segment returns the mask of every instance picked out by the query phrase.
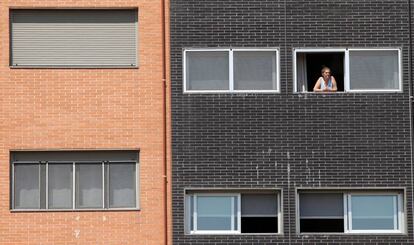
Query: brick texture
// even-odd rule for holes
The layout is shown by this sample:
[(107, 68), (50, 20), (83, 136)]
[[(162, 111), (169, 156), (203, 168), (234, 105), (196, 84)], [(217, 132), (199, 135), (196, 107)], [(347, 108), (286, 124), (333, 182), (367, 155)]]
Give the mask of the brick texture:
[[(408, 0), (346, 0), (342, 1), (324, 0), (301, 0), (293, 1), (271, 0), (203, 0), (171, 0), (171, 56), (173, 151), (173, 239), (176, 244), (413, 244), (412, 187), (410, 144), (409, 82), (409, 49)], [(321, 188), (406, 188), (407, 234), (395, 235), (303, 235), (296, 233), (295, 188)], [(301, 94), (293, 93), (292, 49), (306, 47), (340, 47), (347, 48), (370, 47), (402, 47), (403, 93), (367, 93)], [(276, 235), (184, 235), (184, 188), (282, 188), (284, 234)], [(182, 49), (191, 47), (279, 47), (281, 56), (281, 92), (277, 94), (182, 94)]]
[[(0, 245), (37, 244), (49, 244), (53, 245), (66, 244), (164, 244), (164, 201), (163, 187), (164, 183), (163, 168), (163, 93), (162, 6), (162, 1), (146, 0), (102, 0), (98, 1), (86, 0), (1, 0), (0, 5), (0, 200)], [(140, 211), (52, 212), (10, 212), (10, 169), (9, 150), (62, 149), (136, 149), (140, 148)], [(13, 69), (9, 67), (9, 8), (138, 8), (139, 42), (140, 67), (136, 69)]]

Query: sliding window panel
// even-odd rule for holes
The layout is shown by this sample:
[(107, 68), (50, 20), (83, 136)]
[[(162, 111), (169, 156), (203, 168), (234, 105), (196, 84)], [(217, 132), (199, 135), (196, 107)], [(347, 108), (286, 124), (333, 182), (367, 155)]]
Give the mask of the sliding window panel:
[(14, 164), (14, 209), (40, 209), (40, 179), (39, 177), (40, 173), (40, 169), (39, 164)]
[(229, 90), (229, 51), (185, 51), (186, 57), (186, 89), (190, 91), (193, 90)]
[(300, 207), (300, 232), (344, 232), (344, 218), (343, 193), (300, 193), (299, 197), (300, 199), (299, 205)]
[(349, 51), (350, 79), (350, 90), (400, 90), (399, 57), (398, 50), (367, 50), (361, 51)]
[(48, 168), (48, 209), (71, 209), (73, 204), (73, 199), (72, 201), (73, 195), (73, 164), (55, 164), (49, 163)]
[(242, 194), (241, 199), (241, 229), (242, 233), (278, 233), (278, 206), (277, 195), (273, 194)]
[(396, 212), (397, 208), (397, 196), (389, 195), (351, 195), (352, 219), (352, 230), (394, 230), (397, 226), (395, 218), (393, 218), (397, 216)]
[(197, 230), (200, 231), (232, 231), (237, 230), (237, 223), (233, 223), (236, 221), (233, 217), (237, 217), (237, 211), (234, 204), (236, 197), (230, 196), (198, 196), (196, 200)]
[(83, 209), (103, 208), (103, 178), (102, 163), (97, 163), (95, 164), (76, 164), (76, 208)]
[(136, 208), (136, 163), (109, 163), (109, 208)]
[(276, 59), (277, 59), (275, 51), (234, 51), (233, 55), (234, 63), (234, 90), (277, 90), (277, 74)]

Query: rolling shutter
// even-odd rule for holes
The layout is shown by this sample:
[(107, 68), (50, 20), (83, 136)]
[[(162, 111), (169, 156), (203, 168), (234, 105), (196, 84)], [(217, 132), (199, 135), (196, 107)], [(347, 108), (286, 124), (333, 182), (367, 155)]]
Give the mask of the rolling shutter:
[(137, 66), (137, 10), (11, 10), (11, 66), (43, 66), (48, 67), (59, 66), (100, 67), (104, 66), (115, 67), (132, 67)]

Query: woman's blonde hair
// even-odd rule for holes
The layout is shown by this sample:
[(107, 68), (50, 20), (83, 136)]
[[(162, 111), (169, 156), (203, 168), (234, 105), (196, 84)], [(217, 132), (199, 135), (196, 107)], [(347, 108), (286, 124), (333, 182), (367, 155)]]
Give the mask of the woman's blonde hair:
[(323, 66), (321, 70), (321, 73), (325, 73), (323, 72), (327, 70), (331, 71), (331, 69), (329, 67), (325, 66)]

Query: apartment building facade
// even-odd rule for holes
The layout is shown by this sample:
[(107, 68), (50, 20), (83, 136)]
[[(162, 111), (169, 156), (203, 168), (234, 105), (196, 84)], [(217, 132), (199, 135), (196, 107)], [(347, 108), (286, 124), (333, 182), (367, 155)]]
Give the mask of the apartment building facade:
[[(412, 70), (412, 2), (404, 0), (391, 1), (273, 0), (219, 1), (171, 0), (171, 42), (173, 201), (173, 242), (177, 244), (413, 244), (413, 183), (411, 106)], [(320, 93), (312, 92), (323, 66), (328, 66), (337, 83), (337, 91)]]
[(165, 55), (168, 51), (166, 16), (168, 12), (168, 1), (138, 0), (84, 1), (9, 0), (0, 2), (0, 82), (2, 86), (0, 93), (0, 217), (0, 244), (155, 244), (164, 244), (168, 243), (169, 201), (167, 194), (167, 172), (169, 168), (168, 147), (168, 84), (167, 80), (168, 62)]

